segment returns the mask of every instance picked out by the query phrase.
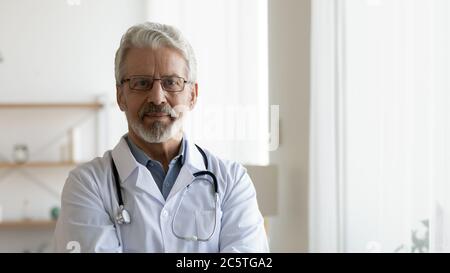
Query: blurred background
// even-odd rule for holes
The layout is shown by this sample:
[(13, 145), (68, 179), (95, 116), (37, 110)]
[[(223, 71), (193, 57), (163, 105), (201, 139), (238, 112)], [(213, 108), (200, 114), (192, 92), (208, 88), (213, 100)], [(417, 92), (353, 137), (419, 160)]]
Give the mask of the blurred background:
[(171, 24), (179, 28), (192, 44), (198, 60), (199, 102), (189, 118), (186, 131), (195, 142), (224, 158), (238, 161), (246, 166), (255, 184), (272, 252), (437, 252), (450, 250), (450, 215), (449, 180), (450, 146), (446, 141), (450, 136), (450, 123), (446, 116), (450, 103), (449, 87), (450, 3), (446, 0), (85, 0), (0, 0), (0, 252), (50, 252), (55, 221), (60, 210), (60, 194), (69, 170), (113, 148), (127, 129), (126, 121), (115, 102), (114, 57), (122, 35), (131, 25), (147, 21)]

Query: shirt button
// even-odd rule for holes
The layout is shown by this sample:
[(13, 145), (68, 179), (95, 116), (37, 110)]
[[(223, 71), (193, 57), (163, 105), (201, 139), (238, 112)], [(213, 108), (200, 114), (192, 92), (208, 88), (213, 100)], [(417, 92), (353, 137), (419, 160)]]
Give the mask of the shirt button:
[(168, 215), (168, 211), (164, 209), (162, 212), (162, 216), (165, 217), (169, 216)]

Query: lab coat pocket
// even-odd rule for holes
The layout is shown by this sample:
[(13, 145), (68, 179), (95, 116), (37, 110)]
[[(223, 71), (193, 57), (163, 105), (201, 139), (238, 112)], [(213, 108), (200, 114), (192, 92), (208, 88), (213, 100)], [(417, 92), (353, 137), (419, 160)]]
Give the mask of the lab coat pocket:
[(203, 239), (207, 239), (213, 235), (215, 226), (219, 225), (219, 223), (217, 223), (217, 219), (215, 219), (215, 210), (197, 210), (199, 211), (195, 211), (195, 216), (197, 228), (197, 237)]
[(173, 230), (176, 236), (183, 237), (189, 237), (196, 236), (197, 232), (196, 227), (196, 219), (195, 214), (194, 212), (182, 211), (180, 209), (180, 212), (178, 212), (173, 220)]

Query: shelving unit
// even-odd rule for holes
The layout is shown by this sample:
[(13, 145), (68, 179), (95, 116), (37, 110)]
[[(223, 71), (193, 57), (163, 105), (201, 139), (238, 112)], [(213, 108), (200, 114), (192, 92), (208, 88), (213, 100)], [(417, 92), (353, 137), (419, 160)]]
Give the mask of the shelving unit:
[(103, 104), (99, 103), (0, 103), (0, 108), (6, 109), (23, 108), (76, 108), (99, 109), (103, 107)]
[[(0, 103), (0, 109), (8, 110), (19, 109), (54, 109), (58, 108), (67, 109), (82, 109), (93, 110), (97, 111), (104, 107), (104, 104), (99, 102), (85, 103), (33, 103)], [(80, 163), (70, 161), (63, 162), (27, 162), (23, 163), (9, 162), (0, 162), (0, 168), (42, 168), (65, 167), (70, 167), (75, 166)]]
[(54, 228), (56, 224), (56, 221), (46, 220), (24, 220), (22, 221), (8, 221), (0, 222), (0, 230), (8, 230), (27, 229), (47, 229)]
[(4, 162), (0, 162), (0, 169), (3, 168), (43, 168), (64, 167), (73, 167), (81, 163), (71, 162), (67, 161), (69, 162), (28, 162), (24, 163)]
[[(0, 171), (11, 169), (14, 172), (23, 173), (25, 179), (31, 180), (38, 186), (51, 193), (37, 176), (42, 172), (36, 172), (39, 174), (33, 178), (33, 172), (26, 168), (35, 169), (43, 169), (72, 168), (82, 163), (74, 157), (73, 149), (74, 139), (73, 129), (82, 122), (84, 117), (83, 117), (74, 123), (70, 123), (65, 132), (61, 136), (67, 138), (67, 148), (65, 156), (62, 157), (61, 161), (49, 161), (53, 159), (44, 160), (46, 159), (33, 161), (32, 158), (28, 161), (22, 163), (11, 161), (7, 161), (6, 156), (2, 156), (2, 161), (0, 161)], [(77, 102), (73, 103), (69, 102), (22, 102), (18, 103), (12, 102), (0, 102), (0, 110), (11, 111), (30, 111), (34, 115), (40, 113), (41, 110), (54, 110), (61, 112), (67, 110), (83, 111), (94, 112), (97, 124), (99, 121), (99, 111), (103, 109), (107, 109), (107, 105), (100, 100), (92, 102)], [(22, 220), (10, 220), (0, 222), (0, 231), (8, 231), (47, 230), (55, 229), (56, 221), (42, 219), (38, 220), (33, 219), (29, 220)], [(97, 130), (96, 136), (97, 142), (99, 137), (99, 129), (96, 125), (95, 130)], [(0, 182), (6, 178), (0, 177)], [(90, 118), (88, 113), (85, 118)], [(13, 127), (9, 127), (9, 131)], [(51, 140), (48, 144), (51, 144)]]

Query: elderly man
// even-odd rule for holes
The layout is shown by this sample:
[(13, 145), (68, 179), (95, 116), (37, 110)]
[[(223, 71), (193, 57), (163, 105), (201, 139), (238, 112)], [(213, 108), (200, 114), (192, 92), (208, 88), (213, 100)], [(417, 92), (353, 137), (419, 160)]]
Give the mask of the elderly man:
[(78, 167), (69, 174), (62, 193), (62, 208), (55, 232), (56, 251), (107, 252), (265, 252), (269, 251), (261, 214), (258, 208), (254, 186), (245, 169), (239, 164), (221, 159), (191, 142), (183, 132), (183, 120), (186, 113), (194, 108), (198, 94), (198, 85), (196, 79), (196, 62), (193, 50), (181, 33), (172, 26), (153, 23), (144, 23), (130, 28), (123, 36), (115, 60), (115, 71), (118, 107), (127, 115), (128, 131), (112, 151), (107, 151), (104, 155)]

